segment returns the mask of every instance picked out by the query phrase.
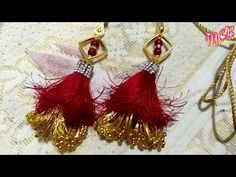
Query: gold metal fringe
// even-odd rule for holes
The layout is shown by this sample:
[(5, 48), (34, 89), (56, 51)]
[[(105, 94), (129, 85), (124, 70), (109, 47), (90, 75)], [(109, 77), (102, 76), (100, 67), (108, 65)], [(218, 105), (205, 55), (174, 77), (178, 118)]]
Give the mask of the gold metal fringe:
[(132, 123), (133, 115), (131, 115), (127, 117), (122, 116), (118, 116), (117, 113), (113, 112), (109, 113), (103, 112), (99, 117), (96, 123), (95, 124), (95, 128), (100, 136), (108, 141), (117, 141), (120, 145), (123, 141), (132, 147), (136, 146), (140, 149), (142, 150), (147, 149), (157, 149), (159, 152), (165, 145), (164, 136), (165, 138), (166, 134), (162, 129), (158, 129), (145, 123), (137, 123), (133, 129), (132, 127)]
[(36, 131), (36, 135), (35, 136), (46, 141), (51, 141), (54, 145), (58, 147), (58, 148), (61, 153), (74, 151), (82, 142), (86, 137), (88, 129), (87, 125), (82, 127), (78, 129), (74, 129), (66, 127), (63, 116), (61, 114), (58, 109), (54, 109), (45, 114), (38, 114), (34, 111), (31, 112), (26, 115), (27, 120), (31, 125), (34, 129)]

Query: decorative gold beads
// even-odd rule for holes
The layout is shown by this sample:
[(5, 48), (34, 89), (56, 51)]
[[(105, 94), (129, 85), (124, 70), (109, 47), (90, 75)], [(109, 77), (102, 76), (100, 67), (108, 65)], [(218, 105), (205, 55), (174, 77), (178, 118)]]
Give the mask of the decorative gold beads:
[(142, 123), (137, 123), (134, 128), (133, 126), (132, 128), (132, 120), (133, 116), (131, 115), (127, 117), (119, 116), (114, 112), (108, 113), (103, 112), (100, 116), (98, 120), (95, 124), (95, 128), (100, 136), (108, 141), (117, 141), (120, 145), (123, 141), (124, 142), (130, 146), (131, 148), (135, 146), (142, 150), (147, 149), (157, 149), (159, 152), (165, 146), (165, 142), (164, 138), (166, 134), (162, 129), (158, 129), (155, 127), (146, 125), (148, 124)]
[(78, 129), (75, 129), (66, 127), (63, 116), (60, 113), (58, 109), (54, 109), (44, 114), (38, 114), (34, 111), (31, 112), (26, 115), (27, 119), (28, 123), (29, 122), (36, 132), (35, 136), (42, 139), (46, 141), (51, 141), (54, 145), (58, 147), (59, 151), (62, 153), (74, 151), (82, 142), (86, 137), (87, 135), (88, 128), (87, 126), (83, 126)]

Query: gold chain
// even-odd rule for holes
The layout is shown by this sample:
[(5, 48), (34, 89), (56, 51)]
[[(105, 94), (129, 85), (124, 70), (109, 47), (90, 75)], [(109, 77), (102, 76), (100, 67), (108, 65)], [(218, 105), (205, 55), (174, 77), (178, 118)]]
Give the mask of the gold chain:
[(206, 34), (211, 32), (213, 32), (198, 22), (193, 22), (196, 27), (203, 33)]
[(98, 37), (102, 38), (104, 36), (105, 32), (105, 28), (109, 27), (108, 26), (108, 22), (101, 22), (103, 23), (99, 23), (95, 28), (95, 29), (94, 33), (96, 37)]
[[(236, 57), (236, 44), (233, 44), (231, 49), (225, 59), (222, 66), (221, 67), (218, 72), (217, 72), (213, 81), (209, 87), (204, 93), (201, 98), (201, 102), (202, 101), (206, 103), (213, 103), (213, 104), (222, 96), (224, 92), (228, 89), (229, 94), (231, 103), (232, 113), (234, 128), (236, 131), (236, 97), (234, 92), (234, 88), (232, 82), (232, 78), (231, 73), (232, 67)], [(205, 27), (201, 24), (197, 22), (193, 23), (198, 27), (200, 31), (201, 31), (205, 34), (209, 32), (211, 32), (212, 31)], [(222, 83), (221, 83), (224, 77), (225, 76), (226, 76), (226, 80), (223, 86), (223, 87), (217, 89), (217, 87), (220, 87)], [(213, 92), (211, 96), (212, 97), (207, 97), (211, 90)], [(235, 41), (235, 38), (231, 39), (233, 40), (234, 39)]]

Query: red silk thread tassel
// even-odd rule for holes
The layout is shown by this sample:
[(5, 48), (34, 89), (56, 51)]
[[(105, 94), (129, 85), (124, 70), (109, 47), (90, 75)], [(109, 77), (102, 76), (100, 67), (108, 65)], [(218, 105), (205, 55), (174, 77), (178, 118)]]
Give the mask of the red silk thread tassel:
[(117, 141), (121, 144), (123, 141), (132, 147), (137, 146), (142, 150), (145, 149), (156, 149), (159, 151), (164, 147), (165, 143), (164, 137), (166, 137), (165, 128), (174, 121), (178, 112), (185, 103), (185, 102), (178, 100), (164, 99), (160, 99), (156, 86), (156, 77), (159, 67), (155, 63), (150, 62), (139, 72), (127, 78), (118, 86), (111, 86), (108, 98), (101, 103), (102, 109), (101, 113), (98, 117), (95, 128), (101, 137), (109, 141)]
[(90, 90), (90, 77), (92, 73), (93, 67), (92, 65), (88, 64), (84, 61), (80, 60), (75, 71), (52, 84), (47, 86), (34, 85), (33, 87), (36, 91), (36, 110), (29, 113), (26, 115), (28, 121), (36, 131), (36, 136), (45, 140), (50, 141), (59, 148), (60, 152), (67, 152), (74, 151), (81, 143), (86, 137), (88, 128), (90, 126), (95, 122), (95, 108), (94, 101), (91, 95)]

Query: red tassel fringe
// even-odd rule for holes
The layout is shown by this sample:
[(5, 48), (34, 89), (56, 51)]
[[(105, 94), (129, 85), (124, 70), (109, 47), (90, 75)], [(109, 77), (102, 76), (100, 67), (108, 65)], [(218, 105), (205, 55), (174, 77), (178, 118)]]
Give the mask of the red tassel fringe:
[(68, 75), (57, 81), (57, 82), (45, 87), (37, 85), (34, 85), (34, 88), (37, 92), (37, 97), (36, 112), (40, 114), (44, 114), (51, 109), (58, 107), (63, 116), (65, 120), (66, 125), (72, 128), (78, 128), (83, 125), (88, 126), (92, 125), (95, 121), (95, 110), (94, 101), (91, 96), (89, 84), (90, 80), (82, 74), (78, 72), (75, 72), (69, 75)]
[(178, 113), (179, 108), (181, 108), (186, 103), (179, 103), (176, 99), (172, 100), (168, 99), (159, 99), (158, 96), (159, 94), (156, 87), (155, 79), (156, 79), (155, 75), (151, 74), (147, 70), (142, 70), (142, 71), (128, 78), (118, 86), (111, 86), (111, 90), (109, 94), (109, 98), (102, 103), (102, 107), (108, 112), (115, 112), (121, 115), (129, 116), (129, 115), (133, 114), (133, 126), (135, 126), (137, 122), (143, 122), (156, 127), (161, 128), (166, 127), (167, 125), (175, 120), (175, 117)]

